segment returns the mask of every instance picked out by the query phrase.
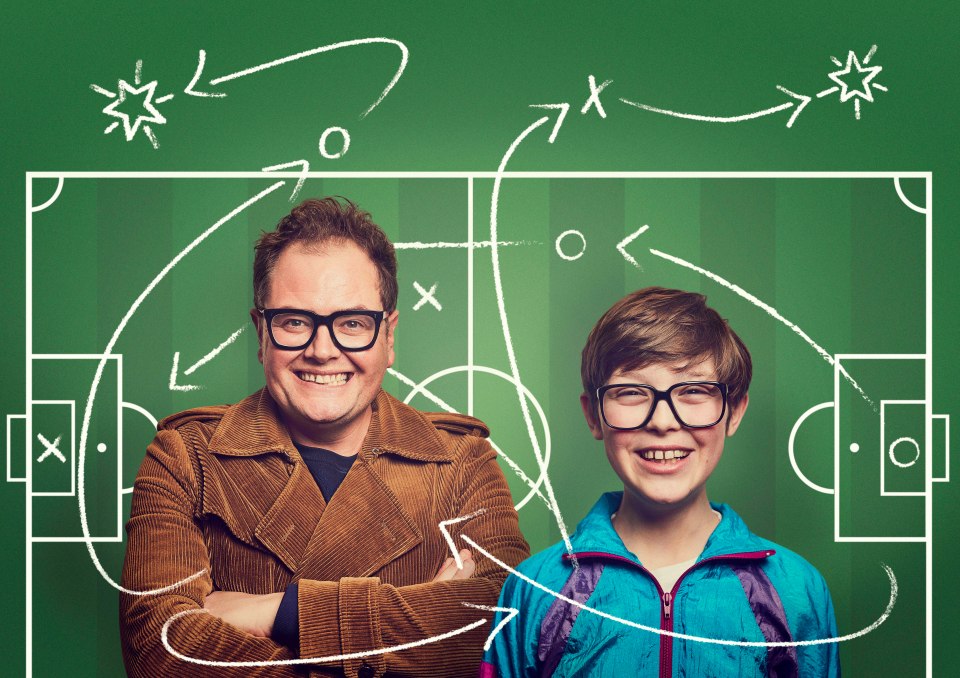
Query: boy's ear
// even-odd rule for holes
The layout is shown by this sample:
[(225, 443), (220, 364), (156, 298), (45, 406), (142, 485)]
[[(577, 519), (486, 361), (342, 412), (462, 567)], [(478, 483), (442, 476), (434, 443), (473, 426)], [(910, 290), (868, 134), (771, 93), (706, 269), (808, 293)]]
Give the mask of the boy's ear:
[(727, 421), (726, 434), (728, 437), (733, 435), (736, 431), (747, 409), (749, 400), (749, 394), (746, 393), (736, 407), (732, 407)]
[(594, 438), (598, 440), (603, 440), (603, 435), (602, 428), (600, 424), (596, 407), (591, 403), (591, 399), (587, 393), (580, 394), (580, 402), (582, 410), (588, 426)]

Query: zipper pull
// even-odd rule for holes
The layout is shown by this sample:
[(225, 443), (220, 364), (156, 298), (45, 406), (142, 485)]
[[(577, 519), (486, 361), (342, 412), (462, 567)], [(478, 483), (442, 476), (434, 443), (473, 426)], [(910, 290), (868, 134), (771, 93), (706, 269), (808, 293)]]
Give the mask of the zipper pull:
[(670, 592), (665, 592), (663, 595), (663, 613), (665, 619), (669, 619), (671, 612), (671, 606), (672, 596)]

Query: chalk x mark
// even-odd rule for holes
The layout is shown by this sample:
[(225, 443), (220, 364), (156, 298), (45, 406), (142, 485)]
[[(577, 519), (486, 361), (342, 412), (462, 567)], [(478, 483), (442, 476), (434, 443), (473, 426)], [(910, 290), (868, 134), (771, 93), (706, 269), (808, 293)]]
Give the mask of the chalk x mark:
[(45, 448), (45, 450), (36, 460), (37, 463), (42, 463), (45, 459), (51, 455), (55, 456), (62, 463), (66, 463), (66, 459), (58, 448), (61, 442), (62, 435), (56, 437), (52, 443), (44, 436), (40, 433), (37, 433), (37, 438)]
[(412, 307), (412, 310), (417, 311), (429, 302), (437, 311), (442, 311), (442, 306), (435, 296), (438, 283), (433, 283), (429, 290), (424, 289), (416, 280), (413, 284), (414, 289), (422, 296), (417, 303)]
[(174, 615), (167, 620), (161, 630), (161, 641), (168, 652), (182, 661), (204, 666), (241, 667), (258, 667), (339, 662), (392, 653), (442, 641), (473, 630), (487, 624), (489, 620), (485, 618), (445, 633), (402, 644), (365, 651), (320, 657), (283, 660), (255, 661), (215, 661), (199, 659), (182, 654), (171, 646), (169, 640), (169, 630), (173, 622), (187, 615), (211, 613), (203, 609), (188, 609)]
[(139, 307), (154, 289), (178, 263), (207, 238), (235, 216), (271, 193), (283, 186), (286, 182), (278, 181), (232, 210), (196, 238), (167, 264), (138, 296), (127, 311), (114, 331), (98, 363), (85, 406), (78, 449), (79, 453), (77, 494), (83, 539), (92, 562), (102, 578), (118, 591), (132, 595), (154, 595), (173, 590), (206, 574), (206, 569), (196, 572), (185, 578), (167, 586), (147, 591), (137, 591), (123, 587), (106, 572), (96, 553), (92, 539), (86, 510), (85, 487), (85, 453), (93, 407), (107, 361), (126, 326)]
[(820, 346), (798, 326), (788, 320), (775, 309), (740, 287), (713, 273), (682, 259), (651, 248), (650, 252), (657, 256), (699, 273), (729, 289), (741, 297), (760, 308), (792, 330), (817, 352), (827, 363), (836, 368), (859, 394), (876, 410), (876, 404), (867, 395), (842, 365), (837, 365), (833, 356)]
[(626, 237), (617, 244), (616, 248), (625, 259), (634, 266), (642, 271), (642, 267), (635, 258), (626, 251), (626, 247), (642, 234), (648, 230), (649, 225), (644, 225)]
[(462, 605), (475, 609), (493, 612), (502, 612), (508, 614), (491, 631), (486, 640), (483, 647), (484, 651), (488, 651), (490, 648), (494, 639), (505, 626), (519, 613), (519, 609), (515, 608), (507, 608), (492, 606), (486, 606), (473, 604), (464, 602)]
[(587, 612), (620, 624), (659, 635), (708, 644), (743, 647), (797, 647), (840, 643), (855, 639), (872, 632), (888, 619), (895, 605), (898, 595), (898, 582), (892, 569), (884, 563), (880, 563), (889, 580), (890, 590), (887, 606), (881, 615), (870, 625), (853, 633), (835, 637), (796, 641), (777, 641), (773, 642), (747, 641), (701, 637), (662, 629), (645, 625), (607, 613), (570, 598), (545, 586), (539, 582), (518, 571), (483, 548), (467, 535), (460, 535), (464, 541), (510, 574), (556, 598)]
[[(364, 118), (375, 108), (379, 105), (399, 80), (405, 70), (409, 57), (409, 51), (403, 42), (385, 37), (373, 37), (339, 42), (323, 46), (261, 64), (210, 80), (209, 85), (214, 86), (314, 55), (331, 51), (342, 48), (363, 45), (380, 43), (393, 45), (399, 48), (401, 52), (401, 62), (393, 77), (377, 99), (361, 114), (360, 119)], [(205, 51), (200, 49), (200, 56), (197, 69), (192, 80), (184, 92), (196, 96), (227, 96), (223, 93), (217, 94), (199, 93), (194, 90), (195, 85), (199, 82), (205, 63)]]
[(588, 75), (588, 84), (590, 91), (590, 95), (581, 109), (580, 114), (586, 114), (593, 105), (602, 119), (606, 119), (606, 114), (601, 102), (600, 97), (601, 92), (614, 81), (607, 79), (601, 85), (597, 86), (594, 75)]

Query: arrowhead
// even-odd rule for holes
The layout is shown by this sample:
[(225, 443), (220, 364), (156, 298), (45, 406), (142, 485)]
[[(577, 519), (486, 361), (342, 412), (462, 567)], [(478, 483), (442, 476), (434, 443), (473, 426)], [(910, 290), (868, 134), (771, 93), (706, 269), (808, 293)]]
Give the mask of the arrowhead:
[(206, 98), (222, 98), (228, 96), (224, 93), (206, 92), (201, 92), (194, 89), (196, 85), (199, 81), (203, 71), (205, 62), (206, 54), (204, 49), (199, 50), (198, 65), (194, 75), (190, 82), (183, 91), (188, 95)]
[(178, 352), (174, 352), (172, 367), (168, 386), (171, 391), (179, 391), (186, 392), (198, 390), (202, 387), (196, 385), (179, 385), (176, 383), (179, 370), (179, 363), (180, 353)]
[(463, 602), (464, 606), (476, 609), (493, 612), (504, 612), (507, 616), (500, 621), (492, 630), (488, 636), (483, 647), (484, 651), (489, 650), (496, 635), (519, 613), (519, 609), (515, 608), (508, 608), (492, 606), (485, 606)]
[(625, 248), (629, 244), (640, 235), (650, 228), (648, 225), (644, 225), (619, 242), (616, 247), (623, 257), (634, 266), (642, 270), (642, 268), (635, 258), (627, 252)]
[(290, 203), (294, 201), (298, 195), (306, 179), (309, 172), (309, 162), (303, 159), (266, 167), (264, 166), (261, 171), (268, 172), (278, 171), (283, 169), (300, 167), (300, 175), (293, 191), (289, 199)]
[(786, 124), (786, 128), (791, 128), (795, 120), (812, 99), (812, 97), (795, 93), (779, 85), (776, 88), (797, 100), (801, 103), (796, 105), (796, 108)]
[(559, 130), (569, 110), (570, 106), (568, 103), (558, 103), (556, 104), (548, 104), (530, 105), (530, 107), (548, 109), (558, 109), (561, 111), (551, 133), (547, 141), (552, 144), (555, 140)]
[(455, 518), (442, 521), (437, 525), (448, 545), (459, 570), (463, 568), (463, 563), (459, 554), (459, 550), (453, 540), (446, 526), (469, 520), (485, 512), (485, 509), (481, 509), (473, 513)]

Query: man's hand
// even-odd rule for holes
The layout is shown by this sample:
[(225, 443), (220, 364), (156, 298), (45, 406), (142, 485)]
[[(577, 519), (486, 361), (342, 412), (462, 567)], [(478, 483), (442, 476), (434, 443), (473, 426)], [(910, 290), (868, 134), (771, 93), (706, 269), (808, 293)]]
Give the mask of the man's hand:
[(204, 599), (204, 609), (241, 630), (252, 635), (262, 637), (270, 637), (278, 609), (284, 592), (261, 595), (227, 591), (215, 591)]
[(431, 582), (436, 582), (465, 579), (469, 578), (475, 573), (476, 565), (472, 558), (472, 552), (466, 549), (462, 549), (459, 554), (463, 564), (462, 570), (457, 568), (455, 559), (449, 556), (444, 562)]

